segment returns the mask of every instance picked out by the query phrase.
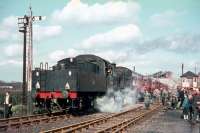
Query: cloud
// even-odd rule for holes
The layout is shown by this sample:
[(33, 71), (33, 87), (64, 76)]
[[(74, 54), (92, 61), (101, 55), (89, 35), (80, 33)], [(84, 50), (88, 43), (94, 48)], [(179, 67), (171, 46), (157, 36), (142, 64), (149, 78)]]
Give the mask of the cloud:
[[(0, 24), (0, 41), (11, 41), (16, 42), (21, 36), (19, 35), (22, 35), (18, 32), (17, 17), (18, 16), (9, 16), (5, 18), (4, 18)], [(34, 37), (33, 39), (38, 41), (41, 40), (53, 37), (59, 35), (62, 31), (62, 27), (59, 25), (50, 25), (46, 26), (36, 25), (34, 23), (33, 27), (33, 31)]]
[(2, 27), (9, 28), (9, 30), (15, 28), (16, 28), (17, 24), (17, 17), (13, 16), (9, 16), (5, 18), (4, 18), (1, 24)]
[(153, 60), (149, 60), (149, 55), (147, 54), (143, 54), (143, 55), (136, 53), (131, 50), (131, 48), (129, 49), (125, 49), (121, 48), (120, 50), (117, 50), (113, 48), (112, 50), (101, 50), (97, 51), (89, 52), (90, 54), (94, 54), (103, 58), (111, 62), (112, 63), (116, 63), (117, 66), (123, 66), (128, 68), (131, 69), (134, 67), (132, 66), (137, 66), (139, 68), (143, 68), (148, 66), (151, 65), (152, 61)]
[(168, 41), (169, 49), (170, 50), (178, 52), (196, 52), (200, 50), (200, 34), (181, 34), (177, 35), (171, 36), (167, 38), (166, 37), (166, 41)]
[(142, 34), (138, 26), (137, 26), (133, 24), (127, 24), (129, 25), (120, 26), (113, 29), (112, 30), (105, 33), (100, 33), (92, 36), (85, 40), (81, 43), (82, 47), (86, 49), (99, 48), (105, 48), (115, 46), (119, 44), (122, 45), (130, 43), (132, 43), (140, 38)]
[(114, 50), (103, 50), (95, 51), (97, 50), (91, 51), (84, 50), (86, 51), (84, 51), (79, 49), (75, 49), (71, 48), (66, 51), (62, 50), (56, 50), (52, 52), (48, 55), (48, 57), (52, 63), (53, 60), (53, 62), (57, 62), (59, 60), (64, 59), (62, 58), (74, 57), (81, 54), (94, 54), (103, 58), (109, 61), (114, 62), (123, 62), (127, 59), (129, 54), (128, 51), (123, 50), (119, 52)]
[(176, 25), (176, 21), (178, 17), (182, 16), (182, 15), (186, 13), (184, 12), (180, 12), (173, 10), (169, 10), (159, 13), (155, 14), (151, 16), (150, 17), (151, 24), (157, 27), (165, 27), (174, 26)]
[(0, 62), (0, 66), (11, 65), (18, 66), (22, 66), (22, 61), (21, 60), (9, 59), (11, 60), (1, 61)]
[(12, 45), (9, 45), (4, 48), (4, 52), (6, 56), (10, 57), (14, 57), (17, 56), (22, 55), (22, 45), (14, 44), (10, 44)]
[(61, 50), (56, 50), (52, 52), (48, 55), (48, 57), (50, 60), (50, 62), (54, 62), (54, 63), (58, 61), (59, 60), (63, 59), (64, 58), (73, 57), (77, 56), (77, 55), (82, 53), (83, 52), (75, 49), (70, 48), (72, 49), (68, 49), (67, 51)]
[(94, 23), (107, 23), (129, 21), (127, 22), (133, 21), (136, 19), (136, 15), (140, 8), (139, 4), (135, 2), (125, 1), (110, 1), (103, 4), (97, 3), (90, 5), (86, 3), (84, 3), (79, 0), (71, 0), (63, 9), (57, 10), (55, 11), (52, 16), (53, 21), (64, 23), (66, 24), (67, 23), (89, 24)]
[(79, 44), (76, 48), (68, 49), (67, 51), (61, 50), (56, 50), (50, 53), (49, 53), (48, 57), (50, 61), (55, 63), (56, 62), (61, 59), (68, 57), (73, 57), (80, 54), (94, 54), (103, 58), (111, 62), (115, 62), (119, 65), (126, 66), (130, 68), (131, 68), (133, 64), (132, 61), (137, 60), (137, 64), (141, 66), (147, 63), (147, 61), (141, 60), (143, 61), (138, 60), (133, 57), (138, 57), (138, 55), (135, 55), (133, 51), (132, 46), (134, 47), (135, 46), (130, 44), (132, 44), (139, 41), (142, 35), (142, 34), (138, 26), (133, 24), (128, 24), (126, 25), (122, 25), (103, 33), (98, 33), (87, 38), (82, 41)]
[(101, 57), (106, 60), (110, 61), (112, 63), (116, 63), (118, 67), (119, 66), (124, 66), (129, 68), (132, 69), (133, 65), (136, 65), (138, 67), (144, 67), (149, 65), (153, 62), (149, 60), (148, 61), (149, 56), (145, 54), (142, 55), (135, 53), (130, 49), (123, 49), (123, 48), (119, 51), (114, 49), (110, 50), (112, 49), (106, 50), (108, 49), (94, 50), (92, 51), (88, 50), (84, 50), (84, 51), (80, 49), (70, 49), (66, 51), (60, 50), (56, 50), (50, 53), (49, 53), (48, 57), (48, 61), (52, 63), (49, 64), (54, 64), (58, 61), (62, 59), (70, 57), (74, 57), (81, 54), (93, 54)]
[(39, 40), (37, 41), (44, 39), (50, 38), (56, 36), (58, 36), (62, 31), (62, 27), (58, 25), (46, 26), (34, 25), (33, 29), (34, 39), (35, 40)]
[(82, 50), (78, 50), (71, 48), (67, 50), (66, 53), (66, 57), (73, 57), (78, 55), (79, 54), (83, 53), (83, 51)]
[(155, 50), (161, 50), (173, 52), (178, 53), (189, 53), (198, 52), (200, 49), (200, 34), (177, 34), (175, 35), (171, 35), (166, 37), (162, 37), (151, 40), (145, 41), (139, 45), (137, 45), (136, 51), (140, 53), (144, 53), (149, 52)]
[(3, 40), (7, 40), (16, 39), (17, 37), (17, 31), (18, 33), (17, 28), (17, 18), (14, 16), (9, 16), (5, 18), (4, 18), (0, 24), (0, 41)]
[(129, 53), (128, 52), (123, 50), (123, 51), (108, 50), (101, 50), (103, 51), (98, 51), (97, 53), (96, 51), (92, 54), (95, 54), (103, 58), (112, 62), (119, 62), (117, 63), (121, 62), (121, 63), (125, 61), (128, 57)]
[[(23, 43), (22, 34), (18, 32), (17, 17), (18, 16), (9, 16), (4, 18), (3, 18), (1, 22), (0, 23), (0, 42), (2, 42), (2, 44), (0, 47), (0, 48), (2, 51), (1, 57), (0, 60), (0, 66), (5, 67), (3, 66), (10, 65), (11, 65), (15, 67), (17, 66), (21, 66), (22, 64), (22, 60), (21, 62), (22, 57), (23, 45), (19, 45)], [(62, 32), (62, 27), (58, 25), (49, 25), (45, 26), (37, 25), (33, 25), (34, 27), (33, 26), (34, 41), (41, 41), (41, 40), (50, 38), (54, 37), (58, 35)], [(18, 44), (19, 42), (20, 40), (20, 44)]]
[(4, 30), (0, 30), (0, 40), (4, 40), (7, 39), (10, 33), (9, 32)]
[(55, 61), (57, 61), (63, 58), (64, 58), (65, 54), (66, 53), (62, 50), (55, 50), (57, 51), (53, 51), (53, 52), (48, 55), (50, 56), (48, 56), (50, 60)]
[(16, 44), (11, 44), (7, 46), (5, 46), (2, 50), (2, 54), (3, 52), (2, 57), (4, 57), (0, 59), (0, 66), (7, 66), (5, 65), (10, 66), (8, 65), (17, 66), (22, 66), (22, 53), (23, 49), (22, 45)]

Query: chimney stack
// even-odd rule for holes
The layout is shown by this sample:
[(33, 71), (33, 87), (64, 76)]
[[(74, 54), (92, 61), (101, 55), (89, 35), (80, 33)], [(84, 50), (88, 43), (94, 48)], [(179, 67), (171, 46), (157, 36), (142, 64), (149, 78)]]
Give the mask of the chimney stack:
[(135, 67), (134, 65), (133, 70), (135, 73)]
[(182, 64), (182, 76), (184, 72), (184, 64)]
[(195, 63), (195, 74), (197, 74), (197, 65)]

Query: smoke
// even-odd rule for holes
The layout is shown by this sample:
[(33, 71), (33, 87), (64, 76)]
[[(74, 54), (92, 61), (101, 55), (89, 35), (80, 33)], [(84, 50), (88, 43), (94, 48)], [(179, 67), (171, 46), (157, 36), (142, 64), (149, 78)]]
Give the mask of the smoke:
[(127, 88), (116, 91), (115, 92), (113, 88), (109, 89), (108, 90), (108, 91), (106, 95), (102, 97), (96, 99), (96, 105), (95, 105), (97, 109), (98, 109), (102, 112), (109, 112), (113, 113), (116, 112), (120, 112), (125, 106), (129, 106), (135, 104), (136, 102), (136, 89), (131, 88)]
[(167, 78), (162, 78), (158, 79), (159, 81), (160, 82), (168, 86), (169, 87), (169, 91), (173, 92), (171, 93), (175, 95), (176, 95), (176, 91), (178, 90), (176, 90), (178, 85), (180, 84), (178, 79), (172, 75), (171, 77)]

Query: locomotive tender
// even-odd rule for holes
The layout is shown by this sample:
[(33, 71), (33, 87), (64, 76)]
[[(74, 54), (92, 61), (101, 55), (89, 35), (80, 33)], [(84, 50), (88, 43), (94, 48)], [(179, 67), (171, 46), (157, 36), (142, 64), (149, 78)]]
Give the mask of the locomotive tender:
[(57, 62), (57, 64), (53, 66), (51, 71), (46, 63), (44, 69), (42, 63), (40, 68), (35, 68), (32, 73), (33, 73), (32, 87), (37, 90), (35, 97), (37, 104), (44, 104), (47, 100), (53, 100), (62, 108), (70, 108), (87, 109), (94, 106), (94, 102), (95, 98), (105, 95), (108, 89), (112, 89), (116, 90), (125, 88), (126, 87), (131, 87), (132, 83), (132, 72), (130, 69), (123, 67), (116, 67), (116, 64), (111, 63), (106, 60), (94, 55), (80, 55), (73, 58), (66, 58), (61, 60)]

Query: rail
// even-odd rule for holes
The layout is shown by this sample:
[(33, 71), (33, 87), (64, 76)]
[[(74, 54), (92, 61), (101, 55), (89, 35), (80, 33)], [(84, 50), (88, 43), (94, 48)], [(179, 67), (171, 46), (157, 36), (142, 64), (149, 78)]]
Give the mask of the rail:
[(103, 133), (108, 132), (117, 133), (124, 132), (126, 128), (127, 128), (132, 125), (136, 124), (136, 122), (137, 122), (143, 118), (148, 115), (150, 115), (159, 109), (160, 105), (157, 106), (150, 110), (143, 112), (135, 117), (133, 118), (127, 119), (129, 120), (125, 120), (119, 123), (114, 125), (100, 130), (94, 133)]
[(92, 126), (102, 124), (108, 121), (108, 120), (113, 118), (116, 117), (127, 114), (127, 113), (139, 110), (143, 109), (142, 108), (142, 106), (139, 106), (139, 107), (129, 110), (125, 111), (109, 116), (105, 116), (98, 118), (97, 118), (90, 120), (74, 124), (67, 126), (66, 126), (59, 128), (49, 130), (40, 132), (41, 133), (48, 133), (63, 132), (69, 133), (78, 131), (82, 131), (81, 130), (86, 128), (86, 129)]
[(6, 119), (0, 119), (0, 130), (6, 131), (7, 129), (11, 127), (11, 128), (15, 127), (18, 128), (23, 125), (39, 124), (40, 123), (44, 122), (55, 121), (59, 119), (66, 119), (72, 116), (68, 114), (53, 116), (48, 116), (48, 114), (39, 114), (37, 115), (32, 115), (20, 117), (14, 117)]

